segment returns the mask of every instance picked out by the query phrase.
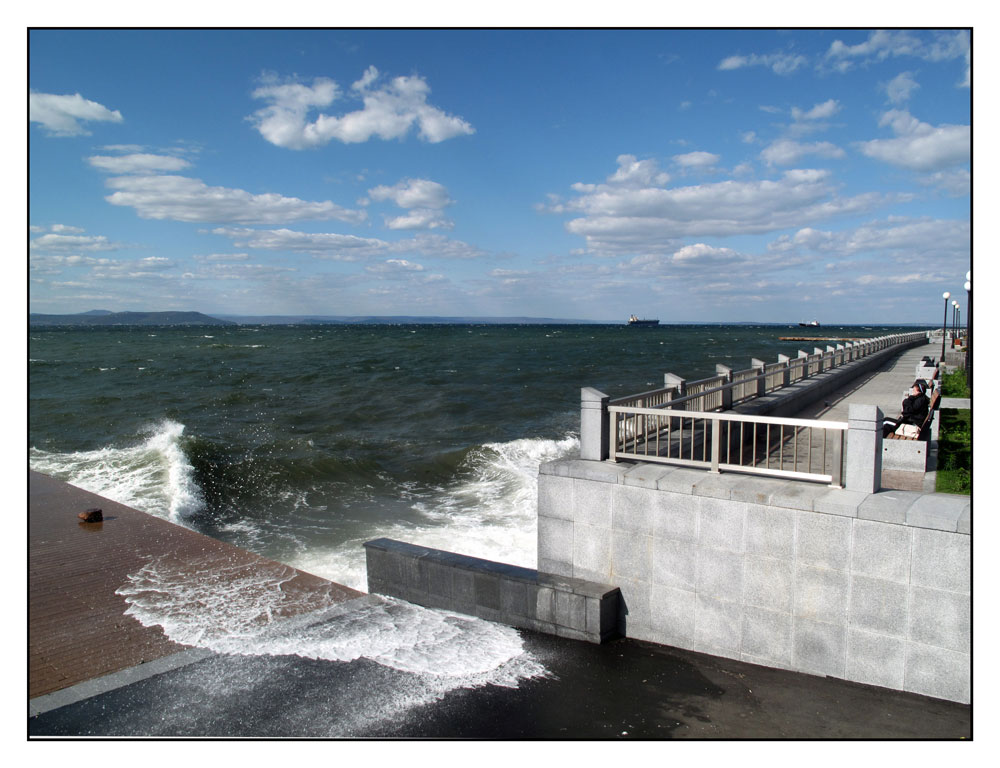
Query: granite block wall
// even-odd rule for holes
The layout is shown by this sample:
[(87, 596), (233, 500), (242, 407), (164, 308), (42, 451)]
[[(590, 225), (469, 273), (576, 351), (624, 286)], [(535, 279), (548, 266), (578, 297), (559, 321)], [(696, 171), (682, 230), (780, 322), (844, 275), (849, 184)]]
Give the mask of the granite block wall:
[(970, 510), (968, 497), (898, 491), (867, 494), (800, 482), (734, 475), (711, 475), (686, 468), (564, 460), (543, 465), (539, 477), (539, 565), (552, 573), (619, 586), (624, 604), (626, 636), (769, 666), (846, 679), (966, 703), (970, 700)]

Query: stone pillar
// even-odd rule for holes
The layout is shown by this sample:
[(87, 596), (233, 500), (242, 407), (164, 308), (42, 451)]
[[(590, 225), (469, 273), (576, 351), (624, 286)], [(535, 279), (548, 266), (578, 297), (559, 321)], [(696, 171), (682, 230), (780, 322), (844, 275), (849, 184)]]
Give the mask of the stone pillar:
[(608, 445), (609, 431), (608, 405), (610, 397), (593, 388), (587, 387), (581, 389), (581, 430), (580, 434), (581, 446), (580, 458), (585, 460), (602, 461), (607, 459), (609, 455)]
[(789, 364), (791, 359), (788, 355), (778, 354), (778, 362), (785, 364), (782, 373), (782, 380), (781, 387), (787, 387), (790, 383), (790, 371)]
[(809, 364), (808, 360), (809, 354), (802, 350), (797, 350), (797, 359), (805, 359), (805, 361), (802, 365), (802, 373), (801, 378), (806, 378), (810, 375), (809, 370)]
[(824, 365), (824, 357), (825, 353), (822, 349), (818, 347), (814, 347), (813, 354), (819, 355), (818, 366), (817, 373), (821, 373), (825, 367), (829, 367)]
[(759, 398), (766, 394), (766, 389), (767, 379), (763, 375), (767, 364), (763, 361), (758, 359), (752, 358), (751, 361), (751, 367), (757, 369), (759, 378), (757, 380), (756, 394)]
[(686, 379), (671, 373), (664, 373), (664, 387), (674, 387), (678, 397), (682, 397), (686, 395)]
[[(727, 386), (722, 392), (722, 408), (724, 411), (732, 409), (733, 395), (733, 390), (732, 386)], [(716, 364), (716, 375), (725, 377), (726, 383), (731, 385), (733, 380), (733, 368), (720, 364)]]
[(850, 404), (848, 416), (849, 427), (847, 436), (845, 480), (845, 489), (867, 493), (873, 493), (879, 490), (881, 486), (882, 454), (882, 426), (884, 418), (882, 411), (876, 405)]

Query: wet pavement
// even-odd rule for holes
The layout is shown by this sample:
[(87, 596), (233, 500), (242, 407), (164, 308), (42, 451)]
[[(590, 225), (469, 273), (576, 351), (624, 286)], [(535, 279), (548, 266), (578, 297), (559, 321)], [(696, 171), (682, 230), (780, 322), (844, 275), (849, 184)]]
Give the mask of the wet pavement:
[(310, 660), (294, 656), (250, 656), (216, 655), (30, 718), (29, 736), (400, 738), (547, 739), (970, 739), (973, 733), (969, 706), (832, 679), (773, 669), (632, 640), (593, 645), (523, 631), (526, 649), (548, 670), (550, 677), (522, 680), (518, 689), (494, 686), (454, 690), (434, 701), (421, 678), (362, 659), (347, 663)]

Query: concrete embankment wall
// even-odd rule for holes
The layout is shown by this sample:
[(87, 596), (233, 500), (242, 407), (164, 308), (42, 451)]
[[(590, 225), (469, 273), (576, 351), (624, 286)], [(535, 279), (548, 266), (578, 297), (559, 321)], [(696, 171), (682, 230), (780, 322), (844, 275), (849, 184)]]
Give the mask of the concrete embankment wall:
[(550, 573), (616, 585), (622, 590), (626, 636), (768, 666), (834, 677), (966, 703), (970, 697), (970, 500), (966, 497), (905, 491), (857, 492), (808, 483), (730, 474), (715, 475), (691, 469), (648, 464), (575, 460), (551, 462), (540, 467), (538, 513), (538, 565)]
[(419, 546), (386, 538), (365, 542), (369, 591), (402, 599), (427, 607), (449, 610), (496, 622), (568, 638), (598, 643), (621, 635), (620, 590), (616, 587)]

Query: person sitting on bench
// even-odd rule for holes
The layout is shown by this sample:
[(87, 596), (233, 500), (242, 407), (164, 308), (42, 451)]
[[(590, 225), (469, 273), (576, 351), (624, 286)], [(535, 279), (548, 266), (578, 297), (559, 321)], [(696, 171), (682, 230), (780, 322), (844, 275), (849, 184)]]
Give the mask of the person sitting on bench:
[(883, 437), (893, 434), (901, 424), (915, 425), (919, 430), (927, 418), (929, 407), (929, 401), (926, 395), (926, 382), (921, 379), (917, 379), (912, 386), (909, 395), (902, 402), (902, 413), (896, 420), (885, 420), (883, 427)]

